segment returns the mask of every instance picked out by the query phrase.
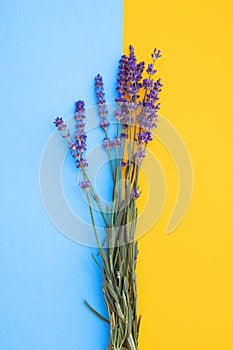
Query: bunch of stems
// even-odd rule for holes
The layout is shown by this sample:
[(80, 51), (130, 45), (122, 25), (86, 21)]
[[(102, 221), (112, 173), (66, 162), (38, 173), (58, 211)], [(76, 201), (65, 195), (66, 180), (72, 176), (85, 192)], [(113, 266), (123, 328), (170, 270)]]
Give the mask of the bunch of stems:
[[(102, 274), (102, 290), (109, 318), (102, 317), (86, 300), (86, 304), (92, 312), (102, 320), (109, 324), (110, 334), (108, 350), (138, 350), (138, 344), (141, 316), (138, 316), (138, 303), (136, 275), (136, 268), (138, 253), (138, 245), (135, 234), (138, 214), (136, 201), (140, 194), (139, 187), (139, 177), (141, 165), (148, 144), (152, 139), (152, 129), (156, 127), (158, 106), (157, 101), (161, 86), (160, 79), (154, 81), (152, 77), (156, 72), (154, 68), (155, 62), (160, 56), (160, 51), (155, 49), (152, 55), (153, 62), (147, 67), (148, 78), (142, 81), (142, 73), (145, 66), (144, 62), (137, 63), (133, 47), (130, 45), (130, 56), (122, 56), (119, 68), (119, 76), (117, 88), (120, 96), (116, 99), (118, 105), (116, 138), (111, 142), (107, 130), (109, 125), (104, 97), (102, 77), (98, 75), (95, 80), (96, 92), (98, 100), (98, 114), (103, 120), (99, 123), (105, 134), (104, 145), (107, 151), (113, 184), (112, 201), (112, 206), (103, 209), (94, 187), (91, 182), (87, 173), (87, 161), (84, 155), (86, 148), (86, 136), (84, 128), (85, 109), (83, 100), (76, 102), (76, 111), (75, 118), (77, 122), (77, 132), (75, 136), (76, 142), (72, 141), (69, 132), (62, 118), (57, 118), (54, 123), (68, 142), (70, 150), (83, 177), (80, 187), (85, 190), (89, 210), (95, 237), (101, 261), (99, 262), (97, 256), (92, 255)], [(92, 205), (93, 199), (96, 203), (104, 223), (106, 234), (104, 242), (100, 242), (96, 226)]]
[[(94, 258), (102, 273), (103, 282), (102, 286), (103, 294), (108, 313), (108, 321), (100, 315), (86, 302), (87, 306), (98, 316), (110, 325), (110, 339), (108, 349), (115, 350), (134, 350), (138, 349), (138, 337), (141, 317), (138, 317), (137, 304), (136, 264), (138, 253), (138, 245), (135, 239), (135, 234), (137, 218), (137, 209), (135, 200), (131, 197), (132, 187), (138, 178), (139, 165), (135, 171), (135, 162), (130, 163), (124, 172), (121, 166), (117, 166), (114, 172), (114, 183), (112, 199), (112, 212), (106, 207), (106, 218), (107, 224), (106, 228), (107, 248), (103, 247), (99, 240), (95, 225), (94, 217), (91, 205), (89, 192), (86, 190), (86, 194), (95, 235), (99, 251), (102, 261), (102, 265), (99, 264), (95, 257)], [(93, 192), (93, 198), (97, 198)], [(133, 145), (131, 151), (133, 154)], [(132, 183), (131, 179), (135, 180)]]

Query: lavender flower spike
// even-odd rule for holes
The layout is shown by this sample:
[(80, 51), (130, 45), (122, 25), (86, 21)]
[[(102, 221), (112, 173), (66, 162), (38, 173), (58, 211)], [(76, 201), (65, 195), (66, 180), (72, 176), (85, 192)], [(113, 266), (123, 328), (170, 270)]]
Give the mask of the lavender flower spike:
[(142, 75), (145, 65), (144, 61), (137, 64), (137, 59), (135, 55), (133, 46), (131, 44), (129, 48), (130, 52), (128, 60), (128, 85), (127, 92), (131, 98), (131, 102), (136, 102), (137, 98), (139, 97), (138, 93), (141, 87), (142, 87), (142, 83), (140, 82), (142, 78)]
[(108, 112), (105, 103), (105, 96), (103, 82), (102, 76), (99, 73), (95, 78), (95, 91), (97, 99), (98, 107), (98, 113), (101, 117), (106, 119)]
[(118, 76), (116, 89), (118, 92), (118, 97), (116, 98), (116, 102), (121, 103), (126, 102), (125, 93), (127, 89), (128, 74), (127, 71), (128, 57), (125, 55), (123, 55), (120, 60)]
[(152, 142), (152, 132), (150, 131), (141, 131), (141, 132), (137, 134), (138, 138), (138, 142), (141, 144), (145, 143), (146, 144), (150, 142), (151, 140)]
[(75, 103), (76, 110), (75, 112), (75, 116), (74, 116), (77, 121), (83, 121), (81, 120), (85, 119), (85, 105), (84, 101), (80, 100)]
[(77, 130), (75, 134), (75, 143), (71, 143), (69, 148), (70, 148), (72, 156), (76, 159), (76, 167), (82, 170), (86, 169), (88, 165), (86, 158), (84, 157), (84, 153), (86, 150), (87, 146), (86, 142), (87, 138), (84, 128), (85, 124), (84, 119), (85, 121), (85, 105), (84, 101), (80, 100), (75, 103), (76, 110), (75, 115), (76, 116), (74, 116), (77, 122), (76, 125)]

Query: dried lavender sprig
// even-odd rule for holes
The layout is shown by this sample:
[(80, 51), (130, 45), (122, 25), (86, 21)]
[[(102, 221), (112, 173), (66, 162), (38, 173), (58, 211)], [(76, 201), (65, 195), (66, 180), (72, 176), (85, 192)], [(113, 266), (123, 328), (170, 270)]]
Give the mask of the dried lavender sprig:
[[(76, 166), (82, 171), (83, 175), (87, 180), (83, 182), (79, 182), (80, 188), (86, 190), (90, 187), (93, 198), (97, 204), (98, 208), (100, 212), (105, 225), (105, 226), (109, 225), (106, 219), (98, 197), (92, 184), (87, 174), (86, 170), (87, 166), (87, 162), (86, 158), (83, 158), (83, 153), (86, 149), (86, 135), (84, 130), (80, 130), (76, 135), (76, 142), (72, 142), (70, 138), (70, 131), (66, 129), (68, 128), (64, 121), (62, 117), (57, 117), (54, 122), (55, 125), (60, 132), (61, 130), (61, 136), (66, 139), (68, 143), (68, 147), (76, 161)], [(76, 120), (85, 119), (85, 108), (84, 110), (85, 105), (83, 101), (77, 101), (75, 105), (76, 105), (75, 118)]]
[[(158, 79), (155, 83), (152, 77), (157, 71), (154, 68), (156, 60), (161, 57), (161, 51), (156, 49), (155, 48), (151, 56), (153, 60), (152, 64), (149, 64), (147, 70), (148, 75), (148, 79), (144, 79), (143, 84), (145, 91), (143, 100), (142, 105), (142, 113), (137, 116), (139, 124), (139, 132), (137, 135), (137, 141), (140, 145), (140, 143), (144, 143), (143, 155), (146, 150), (148, 144), (152, 139), (151, 134), (151, 130), (157, 126), (157, 112), (160, 107), (160, 104), (155, 105), (155, 102), (159, 99), (158, 95), (161, 90), (162, 85), (161, 83), (161, 79)], [(138, 160), (137, 158), (136, 173), (133, 187), (137, 187), (138, 179), (138, 175), (142, 161), (142, 159)], [(135, 172), (135, 166), (134, 164), (133, 173)], [(139, 150), (136, 154), (136, 158), (138, 156)], [(149, 94), (147, 93), (149, 89)], [(145, 141), (145, 137), (147, 138)]]
[(143, 62), (137, 63), (137, 59), (135, 55), (134, 49), (132, 45), (130, 45), (129, 50), (130, 51), (128, 61), (128, 81), (127, 92), (130, 97), (130, 102), (136, 102), (139, 96), (138, 94), (140, 89), (142, 86), (141, 80), (142, 78), (142, 74), (145, 66), (145, 62)]
[[(109, 122), (107, 118), (108, 111), (105, 102), (105, 97), (103, 81), (102, 77), (99, 73), (95, 78), (95, 91), (97, 99), (98, 107), (98, 113), (101, 118), (102, 116), (102, 119), (100, 123), (100, 127), (104, 130), (105, 136), (104, 142), (103, 143), (103, 147), (107, 150), (109, 158), (110, 164), (113, 180), (114, 182), (115, 176), (113, 166), (113, 160), (112, 162), (111, 152), (110, 152), (113, 147), (115, 147), (115, 153), (116, 151), (115, 160), (115, 172), (116, 172), (118, 153), (119, 142), (116, 142), (116, 140), (111, 141), (108, 136), (108, 134), (107, 129), (110, 123)], [(118, 136), (118, 131), (117, 134)]]
[[(126, 92), (128, 87), (129, 81), (129, 70), (128, 72), (129, 59), (126, 55), (122, 55), (120, 60), (119, 62), (118, 77), (117, 81), (116, 90), (118, 91), (118, 95), (116, 99), (115, 99), (118, 104), (119, 104), (119, 108), (116, 110), (114, 114), (117, 120), (117, 137), (119, 137), (120, 129), (120, 123), (124, 123), (125, 126), (128, 130), (128, 125), (125, 118), (128, 114), (128, 109), (126, 106), (128, 101), (127, 100)], [(123, 140), (122, 158), (121, 156), (120, 164), (122, 163), (123, 159), (124, 152), (125, 146), (125, 137)], [(131, 58), (131, 63), (130, 63), (132, 66), (132, 55)], [(126, 134), (125, 132), (122, 133)]]
[(145, 90), (143, 101), (143, 103), (145, 103), (148, 91), (149, 90), (153, 89), (153, 83), (152, 76), (157, 72), (154, 68), (156, 62), (161, 56), (161, 51), (155, 48), (152, 54), (151, 55), (152, 59), (152, 63), (148, 64), (147, 72), (148, 74), (148, 79), (145, 79), (143, 82), (143, 83)]
[(125, 96), (125, 92), (127, 88), (128, 76), (127, 72), (128, 58), (126, 55), (123, 55), (120, 60), (119, 63), (119, 69), (118, 74), (117, 85), (116, 89), (118, 92), (118, 97), (116, 98), (116, 102), (121, 103), (123, 103), (127, 101)]
[(99, 73), (95, 78), (95, 91), (97, 99), (98, 109), (98, 113), (100, 117), (107, 121), (108, 110), (107, 110), (105, 98), (105, 94), (104, 90), (103, 79), (101, 75)]
[[(129, 53), (127, 69), (128, 75), (128, 84), (126, 92), (129, 96), (128, 108), (129, 110), (128, 120), (124, 120), (128, 124), (129, 136), (129, 144), (127, 148), (128, 154), (128, 163), (126, 169), (126, 180), (129, 180), (131, 169), (133, 154), (134, 146), (134, 142), (136, 130), (136, 122), (135, 111), (137, 107), (137, 100), (139, 96), (138, 93), (142, 85), (140, 82), (144, 68), (145, 62), (137, 63), (137, 59), (135, 55), (134, 49), (131, 44), (129, 48)], [(132, 134), (132, 127), (133, 129), (133, 135)]]
[[(135, 152), (135, 141), (140, 141), (140, 136), (143, 129), (149, 131), (157, 126), (157, 112), (159, 108), (159, 104), (153, 106), (158, 99), (158, 94), (161, 90), (161, 81), (159, 78), (155, 83), (152, 77), (156, 72), (154, 66), (157, 59), (161, 57), (161, 51), (155, 49), (152, 54), (153, 63), (149, 64), (147, 69), (148, 79), (144, 79), (143, 84), (139, 85), (139, 88), (143, 87), (145, 91), (145, 95), (143, 99), (142, 107), (141, 120), (139, 118), (139, 132), (136, 136), (137, 125), (136, 127), (136, 119), (134, 119), (134, 123), (133, 142), (131, 142), (131, 148), (128, 147), (128, 153), (127, 176), (129, 176), (131, 167), (131, 158), (137, 157), (139, 150)], [(117, 84), (117, 88), (119, 95), (116, 101), (124, 101), (123, 106), (129, 104), (133, 99), (132, 91), (137, 93), (135, 84), (134, 83), (136, 69), (139, 65), (134, 52), (134, 48), (130, 45), (130, 52), (129, 57), (123, 55), (119, 68), (119, 76)], [(123, 122), (121, 114), (118, 109), (115, 114), (116, 117)], [(133, 180), (135, 169), (135, 162), (134, 160), (131, 175), (131, 181)], [(136, 159), (138, 172), (139, 171), (141, 159), (139, 163)], [(124, 149), (122, 153), (121, 164), (123, 163)], [(129, 95), (130, 100), (128, 103), (126, 96)], [(130, 138), (131, 140), (131, 128), (129, 128)], [(146, 141), (151, 142), (152, 138)], [(130, 113), (133, 110), (129, 109)], [(145, 150), (144, 151), (140, 153), (144, 154)], [(140, 73), (138, 76), (141, 78)], [(125, 88), (125, 91), (121, 88)], [(147, 145), (146, 143), (145, 149), (146, 149)], [(140, 101), (138, 105), (140, 106)]]
[[(86, 149), (86, 141), (87, 137), (84, 128), (84, 124), (82, 128), (80, 129), (79, 125), (79, 121), (82, 120), (82, 122), (85, 118), (85, 102), (80, 100), (75, 103), (76, 110), (75, 115), (76, 122), (77, 120), (76, 126), (78, 130), (79, 131), (75, 134), (76, 136), (76, 142), (80, 145), (82, 146), (83, 142), (85, 141), (84, 145)], [(77, 161), (79, 161), (78, 165), (82, 172), (85, 180), (83, 186), (81, 182), (81, 187), (82, 189), (86, 189), (85, 187), (89, 188), (90, 187), (93, 199), (94, 199), (97, 204), (105, 225), (108, 225), (107, 221), (104, 215), (99, 199), (91, 182), (87, 174), (85, 165), (83, 166), (83, 162), (85, 164), (85, 160), (84, 162), (82, 158)]]

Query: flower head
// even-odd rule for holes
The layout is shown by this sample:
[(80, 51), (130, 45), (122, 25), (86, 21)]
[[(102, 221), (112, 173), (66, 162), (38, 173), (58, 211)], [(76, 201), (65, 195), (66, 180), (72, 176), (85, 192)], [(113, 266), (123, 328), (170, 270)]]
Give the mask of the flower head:
[(56, 126), (59, 131), (63, 131), (66, 130), (67, 127), (62, 118), (63, 117), (57, 117), (54, 121), (55, 126)]
[(118, 92), (118, 97), (116, 98), (116, 102), (123, 103), (121, 102), (126, 102), (125, 93), (126, 93), (128, 77), (127, 68), (128, 61), (128, 57), (125, 55), (123, 55), (120, 60), (119, 63), (119, 67), (117, 83), (116, 89)]
[(152, 54), (151, 53), (152, 58), (154, 61), (161, 57), (161, 50), (158, 50), (155, 48)]
[(109, 125), (109, 123), (107, 119), (108, 111), (105, 102), (106, 102), (104, 97), (105, 97), (103, 81), (102, 77), (99, 73), (95, 78), (95, 91), (97, 99), (98, 107), (98, 115), (104, 119), (100, 122), (100, 127), (106, 132), (107, 129)]
[(87, 147), (87, 137), (86, 133), (84, 129), (85, 125), (85, 105), (84, 101), (80, 100), (75, 103), (76, 111), (74, 116), (76, 120), (76, 127), (77, 131), (75, 133), (75, 142), (70, 144), (70, 148), (72, 156), (75, 158), (76, 162), (76, 166), (81, 169), (85, 169), (88, 165), (86, 158), (84, 156), (84, 152), (86, 151)]
[(84, 101), (80, 100), (75, 103), (76, 111), (77, 112), (84, 112), (85, 106), (85, 105)]
[(151, 90), (153, 87), (154, 83), (153, 79), (147, 79), (147, 78), (143, 80), (143, 88), (147, 90)]
[(95, 78), (95, 90), (98, 104), (104, 104), (106, 102), (104, 98), (105, 94), (104, 91), (103, 80), (101, 75), (99, 73)]
[(100, 126), (105, 132), (110, 124), (106, 118), (103, 118), (100, 123)]
[(147, 144), (148, 142), (152, 141), (152, 132), (150, 131), (141, 131), (141, 132), (137, 134), (138, 140), (139, 143), (143, 144), (143, 143)]
[(132, 45), (131, 44), (129, 48), (130, 52), (129, 55), (127, 69), (128, 67), (128, 83), (127, 92), (130, 97), (130, 101), (136, 101), (139, 96), (138, 94), (140, 89), (142, 86), (141, 80), (142, 78), (142, 74), (145, 66), (144, 62), (137, 63), (137, 59), (135, 55), (134, 49)]
[(154, 65), (152, 64), (148, 64), (148, 67), (146, 71), (150, 76), (155, 74), (156, 72), (155, 68), (154, 70)]

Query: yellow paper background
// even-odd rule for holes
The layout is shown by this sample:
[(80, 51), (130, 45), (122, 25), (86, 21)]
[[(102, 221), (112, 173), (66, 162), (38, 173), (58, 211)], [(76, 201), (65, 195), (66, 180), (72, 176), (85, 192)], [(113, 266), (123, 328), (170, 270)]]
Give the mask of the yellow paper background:
[(138, 281), (139, 291), (139, 309), (143, 316), (141, 325), (140, 350), (194, 350), (214, 349), (229, 350), (233, 349), (233, 218), (232, 210), (233, 152), (233, 115), (232, 111), (233, 93), (232, 17), (233, 1), (185, 1), (181, 0), (145, 1), (125, 0), (124, 19), (124, 51), (132, 43), (139, 59), (149, 60), (151, 50), (155, 47), (162, 49), (163, 57), (157, 65), (164, 84), (161, 113), (172, 123), (182, 136), (190, 153), (194, 171), (194, 187), (192, 201), (185, 218), (176, 230), (170, 235), (165, 235), (165, 229), (177, 195), (177, 174), (174, 164), (163, 146), (158, 141), (153, 147), (153, 151), (160, 162), (166, 175), (167, 187), (167, 200), (162, 216), (154, 227), (139, 243)]

